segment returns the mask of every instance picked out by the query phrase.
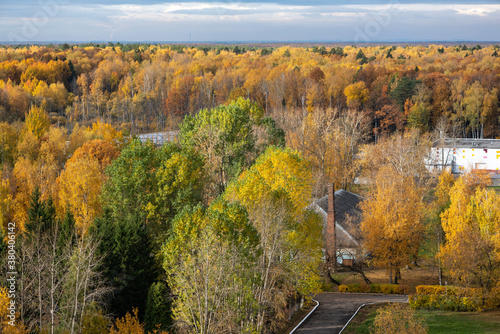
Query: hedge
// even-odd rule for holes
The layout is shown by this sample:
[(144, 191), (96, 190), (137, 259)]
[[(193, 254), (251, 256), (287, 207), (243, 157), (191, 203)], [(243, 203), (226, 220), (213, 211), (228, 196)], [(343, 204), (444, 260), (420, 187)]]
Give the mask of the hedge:
[(409, 290), (408, 286), (404, 285), (392, 284), (373, 284), (369, 285), (365, 284), (351, 284), (347, 285), (339, 285), (339, 292), (364, 293), (371, 293), (394, 294), (407, 294)]
[(416, 287), (416, 294), (409, 297), (410, 305), (415, 308), (434, 310), (433, 309), (452, 311), (481, 311), (485, 309), (492, 309), (500, 307), (500, 287), (494, 288), (484, 295), (482, 289), (478, 288), (468, 288), (449, 286), (435, 286), (424, 285)]

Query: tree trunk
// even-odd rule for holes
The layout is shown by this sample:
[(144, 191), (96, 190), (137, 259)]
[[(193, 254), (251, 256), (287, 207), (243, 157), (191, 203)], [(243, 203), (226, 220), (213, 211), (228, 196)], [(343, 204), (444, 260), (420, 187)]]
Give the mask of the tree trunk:
[(74, 310), (71, 321), (71, 329), (70, 333), (73, 334), (74, 332), (74, 327), (76, 320), (77, 313), (78, 307), (78, 294), (79, 286), (78, 288), (79, 283), (79, 279), (80, 267), (78, 263), (78, 267), (76, 269), (76, 276), (75, 291)]
[(395, 276), (394, 274), (395, 278), (394, 283), (397, 284), (398, 284), (398, 280), (401, 280), (401, 273), (400, 268), (396, 268), (395, 271)]
[(342, 285), (341, 284), (341, 283), (336, 280), (332, 277), (331, 273), (328, 269), (327, 271), (327, 277), (329, 278), (330, 282), (338, 286)]
[(366, 284), (371, 285), (372, 283), (370, 279), (364, 274), (364, 272), (359, 264), (355, 263), (354, 262), (352, 266), (343, 266), (354, 272), (359, 273), (362, 277)]

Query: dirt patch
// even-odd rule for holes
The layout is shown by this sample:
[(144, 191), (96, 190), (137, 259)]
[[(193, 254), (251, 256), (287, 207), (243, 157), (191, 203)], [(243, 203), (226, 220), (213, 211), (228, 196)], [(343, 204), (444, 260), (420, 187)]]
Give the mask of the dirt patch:
[[(411, 294), (416, 292), (416, 286), (421, 285), (439, 285), (439, 279), (437, 268), (431, 267), (414, 267), (410, 269), (405, 268), (401, 270), (402, 279), (398, 283), (406, 285), (409, 287), (409, 293)], [(385, 284), (389, 283), (388, 275), (386, 269), (370, 269), (365, 271), (365, 275), (375, 284)], [(361, 284), (365, 284), (361, 275), (354, 273), (346, 275), (346, 273), (342, 273), (342, 284), (353, 284), (357, 283)]]

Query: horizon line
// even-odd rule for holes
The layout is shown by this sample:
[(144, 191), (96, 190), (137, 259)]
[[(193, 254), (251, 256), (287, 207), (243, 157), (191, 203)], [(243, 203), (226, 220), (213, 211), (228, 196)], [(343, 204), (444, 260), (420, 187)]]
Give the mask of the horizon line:
[(211, 45), (224, 44), (235, 45), (239, 44), (243, 45), (250, 44), (308, 44), (312, 43), (335, 44), (375, 44), (406, 43), (415, 44), (422, 43), (426, 44), (431, 43), (468, 43), (491, 44), (500, 43), (500, 40), (493, 41), (471, 40), (396, 40), (362, 41), (350, 41), (328, 40), (278, 40), (274, 41), (256, 40), (241, 41), (237, 40), (232, 41), (163, 41), (147, 40), (141, 41), (129, 40), (131, 41), (123, 40), (114, 41), (106, 40), (92, 40), (80, 41), (58, 40), (50, 40), (46, 41), (0, 41), (0, 46), (13, 45), (25, 45), (48, 44), (76, 44), (74, 45), (91, 43), (102, 44), (118, 43), (125, 44), (186, 44), (190, 45), (203, 44), (213, 44)]

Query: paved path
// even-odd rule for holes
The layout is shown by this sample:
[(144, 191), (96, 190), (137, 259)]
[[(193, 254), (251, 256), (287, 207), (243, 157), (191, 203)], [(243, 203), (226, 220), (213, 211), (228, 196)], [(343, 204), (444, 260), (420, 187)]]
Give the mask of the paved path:
[(402, 295), (389, 295), (367, 294), (333, 293), (323, 293), (318, 295), (314, 298), (320, 302), (320, 305), (302, 325), (295, 333), (300, 334), (337, 334), (361, 305), (374, 302), (406, 302), (409, 297)]

